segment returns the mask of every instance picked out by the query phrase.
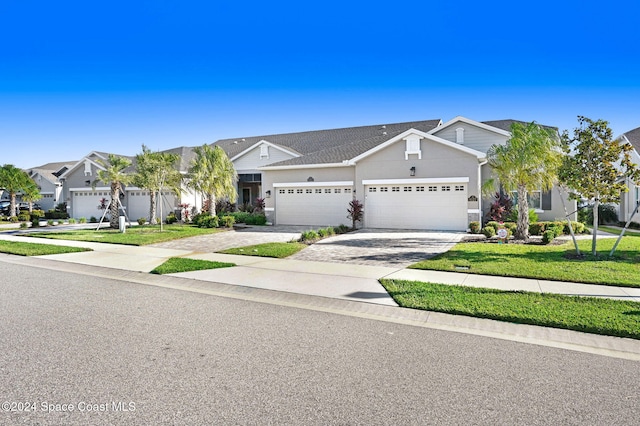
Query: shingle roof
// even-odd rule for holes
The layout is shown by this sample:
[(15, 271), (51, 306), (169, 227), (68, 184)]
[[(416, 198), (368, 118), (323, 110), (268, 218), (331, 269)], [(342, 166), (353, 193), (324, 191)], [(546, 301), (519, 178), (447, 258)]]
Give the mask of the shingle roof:
[[(518, 120), (508, 119), (502, 120), (484, 121), (481, 123), (494, 127), (510, 132), (512, 123), (530, 124), (526, 122)], [(544, 128), (556, 131), (557, 133), (558, 128), (553, 126), (541, 125)]]
[(60, 174), (61, 169), (67, 169), (69, 168), (78, 161), (72, 161), (70, 162), (59, 162), (49, 163), (39, 166), (28, 169), (27, 172), (30, 176), (32, 176), (37, 173), (51, 182), (56, 182)]
[(640, 127), (637, 128), (629, 131), (625, 133), (624, 134), (624, 135), (629, 141), (638, 153), (640, 153)]
[(218, 140), (213, 144), (224, 149), (228, 156), (232, 158), (260, 141), (265, 140), (275, 145), (300, 153), (301, 157), (269, 165), (271, 166), (339, 163), (355, 157), (411, 128), (426, 132), (436, 127), (442, 120), (431, 120), (386, 124), (293, 133), (257, 136), (250, 137)]

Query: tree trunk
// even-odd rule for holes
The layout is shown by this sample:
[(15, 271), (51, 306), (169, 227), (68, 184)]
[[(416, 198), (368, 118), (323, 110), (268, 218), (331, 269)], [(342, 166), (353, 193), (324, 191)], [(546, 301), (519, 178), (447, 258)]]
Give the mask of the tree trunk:
[(215, 197), (213, 193), (210, 193), (209, 196), (209, 203), (210, 203), (209, 207), (209, 211), (211, 216), (215, 216), (216, 214), (216, 206)]
[(592, 254), (594, 257), (597, 256), (596, 246), (597, 238), (599, 215), (599, 202), (598, 195), (596, 195), (593, 208), (593, 225), (592, 248)]
[(119, 205), (120, 207), (119, 194), (120, 192), (118, 183), (111, 183), (111, 192), (110, 215), (110, 227), (113, 229), (119, 229)]
[(526, 188), (522, 185), (518, 185), (518, 218), (516, 230), (514, 236), (515, 239), (524, 240), (528, 240), (529, 234), (529, 218), (527, 194)]
[(156, 215), (156, 194), (154, 190), (150, 191), (150, 202), (149, 217), (149, 221), (150, 225), (155, 225), (157, 224)]
[(10, 192), (10, 212), (9, 217), (12, 217), (17, 216), (16, 210), (17, 210), (16, 194), (12, 192), (11, 194)]

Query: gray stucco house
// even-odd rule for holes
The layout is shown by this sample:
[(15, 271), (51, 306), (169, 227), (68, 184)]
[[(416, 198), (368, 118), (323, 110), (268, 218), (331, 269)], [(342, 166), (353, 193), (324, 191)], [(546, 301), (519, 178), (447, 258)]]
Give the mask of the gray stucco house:
[[(258, 196), (265, 198), (268, 219), (275, 224), (322, 226), (348, 223), (346, 210), (350, 200), (356, 198), (364, 204), (364, 227), (445, 230), (467, 230), (471, 221), (483, 220), (492, 200), (482, 194), (481, 184), (492, 176), (486, 161), (486, 152), (492, 144), (504, 144), (510, 137), (509, 129), (514, 120), (478, 122), (460, 116), (444, 123), (440, 119), (421, 121), (220, 140), (214, 143), (224, 149), (232, 160), (239, 175), (239, 202), (247, 202)], [(546, 192), (539, 191), (532, 193), (531, 202), (542, 220), (554, 220), (565, 216), (559, 192), (555, 190)], [(563, 196), (570, 207), (574, 205)]]

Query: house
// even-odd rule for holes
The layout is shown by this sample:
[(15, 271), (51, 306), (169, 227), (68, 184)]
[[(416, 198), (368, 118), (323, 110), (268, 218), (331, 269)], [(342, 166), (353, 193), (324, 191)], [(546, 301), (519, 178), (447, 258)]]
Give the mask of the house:
[[(93, 151), (71, 166), (59, 177), (63, 184), (62, 199), (67, 205), (67, 210), (70, 216), (76, 218), (100, 218), (105, 211), (106, 206), (103, 200), (110, 201), (110, 184), (99, 181), (97, 175), (99, 170), (105, 170), (99, 162), (108, 162), (109, 154), (103, 152)], [(129, 220), (134, 221), (140, 218), (148, 218), (150, 207), (150, 195), (148, 190), (129, 185), (124, 188), (122, 192), (120, 202)], [(180, 204), (187, 203), (199, 210), (201, 206), (201, 198), (185, 187), (179, 197), (169, 190), (162, 191), (156, 214), (164, 220), (168, 214), (173, 213)], [(186, 174), (190, 162), (193, 157), (193, 148), (185, 147), (180, 147), (161, 152), (168, 152), (178, 154), (180, 158), (179, 170)], [(117, 155), (131, 160), (131, 165), (124, 171), (128, 173), (135, 173), (136, 157)]]
[(66, 172), (76, 161), (70, 161), (68, 162), (63, 162), (49, 163), (26, 170), (30, 178), (35, 182), (39, 189), (42, 197), (38, 202), (43, 210), (47, 211), (55, 208), (57, 204), (63, 202), (62, 194), (63, 186), (60, 176)]
[[(640, 186), (636, 185), (633, 181), (627, 178), (626, 184), (629, 189), (627, 193), (622, 193), (619, 206), (619, 220), (625, 222), (629, 220), (640, 200)], [(623, 142), (631, 144), (634, 149), (631, 154), (631, 159), (633, 163), (640, 164), (640, 126), (623, 134), (620, 138)], [(634, 218), (634, 222), (640, 223), (640, 215), (636, 215)]]
[[(509, 129), (514, 120), (479, 122), (462, 117), (457, 117), (445, 123), (438, 119), (431, 120), (219, 140), (213, 144), (223, 148), (234, 164), (239, 176), (238, 190), (240, 202), (249, 202), (257, 197), (264, 197), (268, 219), (275, 224), (322, 226), (348, 223), (347, 206), (354, 197), (364, 203), (363, 227), (445, 230), (467, 230), (471, 221), (481, 221), (489, 208), (492, 199), (481, 194), (482, 183), (492, 176), (486, 158), (487, 149), (494, 144), (504, 144), (510, 137)], [(534, 191), (531, 195), (531, 207), (536, 209), (542, 221), (565, 217), (560, 192), (554, 191)]]

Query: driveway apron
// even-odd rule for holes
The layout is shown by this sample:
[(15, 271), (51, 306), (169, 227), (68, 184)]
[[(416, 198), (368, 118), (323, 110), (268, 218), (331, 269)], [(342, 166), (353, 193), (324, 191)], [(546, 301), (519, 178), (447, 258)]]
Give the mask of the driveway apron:
[(463, 238), (467, 234), (460, 232), (447, 232), (412, 230), (396, 230), (365, 229), (340, 235), (321, 240), (287, 259), (296, 260), (306, 260), (322, 262), (329, 262), (404, 268), (417, 262), (447, 251)]

